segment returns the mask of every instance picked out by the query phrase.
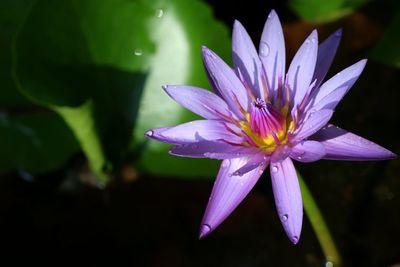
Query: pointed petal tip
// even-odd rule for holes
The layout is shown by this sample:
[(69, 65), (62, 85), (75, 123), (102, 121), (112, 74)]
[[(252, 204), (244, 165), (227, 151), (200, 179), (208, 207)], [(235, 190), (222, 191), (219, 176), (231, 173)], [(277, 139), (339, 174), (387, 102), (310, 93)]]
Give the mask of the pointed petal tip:
[(318, 40), (318, 33), (317, 29), (314, 29), (311, 33), (309, 37), (309, 38), (313, 39), (311, 38), (316, 38), (314, 39)]
[(154, 131), (153, 130), (149, 130), (147, 131), (143, 134), (147, 137), (152, 137), (154, 135)]
[(207, 224), (202, 224), (200, 227), (199, 240), (200, 238), (200, 240), (204, 238), (212, 232), (212, 231), (211, 227)]
[(343, 30), (344, 29), (340, 28), (334, 33), (336, 37), (341, 37), (343, 32)]
[(169, 86), (167, 85), (163, 85), (161, 86), (163, 90), (167, 91), (167, 90)]
[(291, 237), (290, 240), (294, 245), (297, 245), (299, 241), (299, 237), (296, 235), (295, 235)]
[(269, 12), (268, 18), (274, 18), (272, 17), (277, 16), (277, 14), (275, 10), (273, 9), (271, 9), (270, 14)]

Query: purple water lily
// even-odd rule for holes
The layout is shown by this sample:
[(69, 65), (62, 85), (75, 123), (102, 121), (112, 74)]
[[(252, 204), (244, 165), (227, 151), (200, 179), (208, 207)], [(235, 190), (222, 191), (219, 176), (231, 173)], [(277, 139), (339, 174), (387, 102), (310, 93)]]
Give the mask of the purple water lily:
[(190, 86), (163, 86), (169, 96), (188, 109), (204, 118), (176, 126), (152, 129), (146, 132), (146, 136), (157, 140), (176, 145), (169, 151), (173, 155), (198, 158), (204, 157), (223, 160), (212, 191), (200, 228), (200, 238), (206, 236), (224, 221), (227, 217), (240, 203), (253, 187), (269, 164), (274, 196), (279, 217), (287, 236), (295, 244), (299, 241), (302, 225), (303, 210), (301, 193), (297, 176), (292, 160), (303, 162), (312, 162), (321, 159), (344, 160), (379, 160), (395, 158), (395, 154), (384, 148), (363, 138), (328, 123), (336, 106), (358, 78), (365, 66), (367, 60), (362, 60), (349, 67), (322, 83), (334, 57), (341, 37), (341, 30), (335, 32), (319, 45), (316, 29), (309, 35), (294, 57), (285, 76), (285, 44), (281, 25), (277, 15), (273, 10), (269, 15), (264, 27), (258, 54), (247, 32), (239, 22), (235, 20), (233, 32), (233, 69), (208, 48), (203, 47), (203, 60), (209, 79), (216, 93)]

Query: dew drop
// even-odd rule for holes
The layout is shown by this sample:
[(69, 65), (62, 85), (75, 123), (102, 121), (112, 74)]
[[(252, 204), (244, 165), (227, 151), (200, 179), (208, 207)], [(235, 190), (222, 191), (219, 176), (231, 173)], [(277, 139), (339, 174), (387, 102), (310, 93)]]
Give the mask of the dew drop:
[(298, 237), (297, 236), (293, 236), (292, 238), (292, 242), (295, 244), (297, 244), (298, 240)]
[(272, 171), (273, 173), (277, 173), (278, 171), (278, 167), (276, 166), (272, 166)]
[(282, 215), (281, 219), (284, 223), (285, 222), (288, 220), (288, 216), (289, 215), (286, 214)]
[(134, 53), (136, 56), (140, 56), (144, 53), (143, 52), (140, 48), (136, 48), (138, 49), (135, 49)]
[(268, 15), (268, 19), (272, 19), (274, 17), (274, 13), (272, 12)]
[(270, 49), (269, 45), (265, 42), (261, 42), (260, 47), (260, 56), (265, 57), (267, 57), (269, 55), (270, 51)]
[(333, 267), (334, 266), (332, 262), (331, 261), (327, 261), (325, 264), (325, 267)]
[(317, 42), (316, 41), (316, 38), (312, 38), (311, 41), (313, 43)]
[(145, 135), (149, 137), (152, 137), (154, 133), (152, 130), (150, 130), (146, 132)]
[(155, 13), (156, 18), (163, 18), (161, 17), (165, 14), (164, 13), (163, 9), (157, 9)]
[(339, 76), (341, 75), (341, 72), (340, 72), (335, 75)]
[(297, 159), (300, 160), (303, 158), (300, 156), (298, 156)]

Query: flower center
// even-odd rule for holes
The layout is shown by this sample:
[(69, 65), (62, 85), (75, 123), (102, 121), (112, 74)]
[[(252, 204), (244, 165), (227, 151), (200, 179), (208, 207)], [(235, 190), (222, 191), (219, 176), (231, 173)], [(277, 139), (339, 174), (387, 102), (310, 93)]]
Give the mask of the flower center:
[(280, 110), (271, 104), (261, 99), (257, 99), (252, 103), (250, 113), (246, 113), (246, 121), (240, 122), (240, 128), (244, 131), (246, 140), (250, 145), (255, 146), (271, 154), (279, 145), (286, 144), (287, 140), (287, 131), (293, 127), (290, 118), (287, 118), (287, 107), (285, 106)]

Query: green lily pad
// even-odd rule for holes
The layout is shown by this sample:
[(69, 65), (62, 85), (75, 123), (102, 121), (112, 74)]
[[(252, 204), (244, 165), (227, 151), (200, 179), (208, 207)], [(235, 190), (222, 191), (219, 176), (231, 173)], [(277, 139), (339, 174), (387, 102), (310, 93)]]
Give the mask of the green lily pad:
[[(102, 159), (91, 166), (100, 166), (108, 159), (116, 166), (133, 153), (132, 149), (140, 147), (140, 151), (136, 150), (137, 166), (144, 172), (183, 176), (208, 176), (215, 171), (215, 161), (210, 161), (200, 164), (188, 159), (173, 159), (174, 165), (169, 164), (171, 158), (165, 146), (151, 141), (148, 146), (143, 135), (144, 131), (154, 127), (177, 124), (195, 117), (168, 98), (161, 88), (161, 84), (190, 84), (205, 87), (209, 87), (201, 62), (201, 45), (207, 45), (221, 54), (225, 59), (230, 52), (230, 44), (226, 28), (214, 19), (210, 8), (201, 2), (193, 0), (154, 1), (100, 0), (68, 0), (52, 1), (38, 0), (34, 6), (17, 36), (14, 50), (15, 62), (15, 72), (22, 92), (31, 99), (36, 102), (54, 109), (62, 115), (78, 138), (89, 159)], [(73, 123), (80, 118), (79, 112), (60, 112), (64, 108), (87, 112), (83, 107), (90, 100), (92, 114), (91, 133), (80, 123)], [(154, 165), (158, 166), (161, 171), (155, 171)], [(97, 172), (102, 171), (97, 167)]]
[(299, 16), (303, 19), (310, 22), (320, 23), (333, 21), (345, 16), (349, 14), (356, 9), (368, 2), (368, 0), (331, 0), (327, 1), (323, 0), (289, 0), (289, 7)]

